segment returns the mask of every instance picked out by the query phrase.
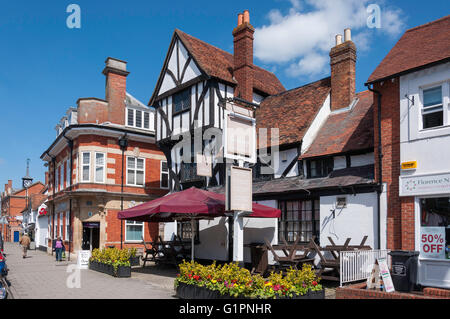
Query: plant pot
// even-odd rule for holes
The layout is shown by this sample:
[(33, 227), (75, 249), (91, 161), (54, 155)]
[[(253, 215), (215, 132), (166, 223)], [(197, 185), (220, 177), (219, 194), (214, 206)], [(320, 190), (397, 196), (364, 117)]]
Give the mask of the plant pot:
[(140, 257), (138, 256), (134, 256), (136, 257), (131, 257), (130, 260), (130, 266), (139, 266), (140, 264)]
[(115, 274), (116, 277), (122, 278), (126, 278), (131, 277), (131, 266), (118, 266), (117, 268), (117, 272)]
[(309, 294), (309, 299), (325, 299), (325, 290), (323, 289), (319, 291), (313, 291), (309, 290), (308, 296)]

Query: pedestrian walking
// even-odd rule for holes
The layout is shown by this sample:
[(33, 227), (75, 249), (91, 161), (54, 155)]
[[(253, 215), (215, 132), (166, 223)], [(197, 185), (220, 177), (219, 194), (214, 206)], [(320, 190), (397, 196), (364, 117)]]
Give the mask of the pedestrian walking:
[(55, 245), (54, 245), (56, 257), (56, 261), (61, 261), (62, 259), (62, 252), (64, 248), (64, 245), (62, 240), (59, 236), (55, 242)]
[(27, 251), (31, 242), (30, 237), (26, 234), (28, 233), (24, 233), (24, 234), (20, 240), (19, 243), (22, 247), (23, 249), (23, 258), (26, 258), (27, 256)]

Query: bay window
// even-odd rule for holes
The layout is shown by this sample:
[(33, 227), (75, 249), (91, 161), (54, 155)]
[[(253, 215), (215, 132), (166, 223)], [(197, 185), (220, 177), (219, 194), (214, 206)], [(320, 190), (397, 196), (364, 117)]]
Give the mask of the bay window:
[(141, 158), (129, 157), (127, 157), (127, 185), (142, 186), (144, 185), (145, 175), (145, 160)]

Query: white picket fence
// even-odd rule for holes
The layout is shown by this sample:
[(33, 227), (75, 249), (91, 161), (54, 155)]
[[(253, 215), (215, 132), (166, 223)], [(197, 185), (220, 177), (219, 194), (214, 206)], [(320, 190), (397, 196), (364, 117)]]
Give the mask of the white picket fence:
[(348, 283), (367, 279), (370, 275), (374, 264), (377, 258), (386, 258), (388, 263), (389, 268), (391, 265), (390, 257), (388, 254), (390, 250), (360, 250), (356, 251), (344, 251), (340, 252), (340, 285), (341, 287), (344, 283)]

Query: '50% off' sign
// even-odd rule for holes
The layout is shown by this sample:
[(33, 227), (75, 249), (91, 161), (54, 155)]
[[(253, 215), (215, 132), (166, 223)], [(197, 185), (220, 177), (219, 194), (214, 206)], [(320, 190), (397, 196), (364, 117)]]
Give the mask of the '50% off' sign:
[(421, 252), (420, 250), (421, 257), (428, 258), (434, 258), (445, 259), (445, 227), (421, 227)]

